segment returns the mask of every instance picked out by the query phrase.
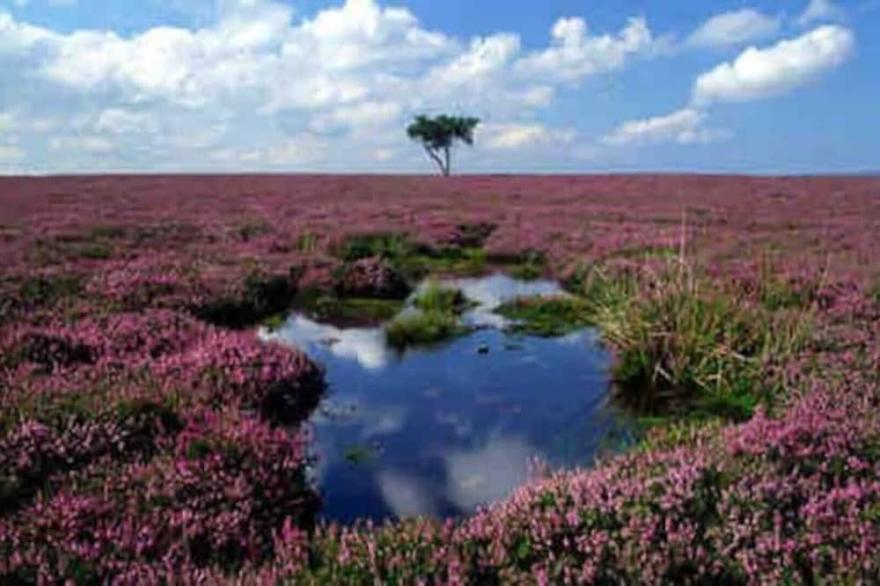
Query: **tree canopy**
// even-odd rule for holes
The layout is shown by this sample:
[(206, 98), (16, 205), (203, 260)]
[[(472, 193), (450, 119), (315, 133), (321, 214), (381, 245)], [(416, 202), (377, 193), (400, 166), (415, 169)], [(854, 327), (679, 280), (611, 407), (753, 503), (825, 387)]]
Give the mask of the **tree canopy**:
[(474, 131), (480, 122), (479, 118), (442, 115), (432, 117), (424, 115), (417, 116), (407, 129), (407, 133), (410, 138), (421, 143), (429, 157), (436, 163), (445, 177), (451, 173), (451, 148), (457, 140), (472, 146)]

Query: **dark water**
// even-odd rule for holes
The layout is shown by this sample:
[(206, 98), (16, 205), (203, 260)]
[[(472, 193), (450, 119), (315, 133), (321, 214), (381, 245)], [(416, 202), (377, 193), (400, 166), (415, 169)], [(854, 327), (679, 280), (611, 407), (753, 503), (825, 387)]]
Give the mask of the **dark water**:
[(325, 365), (330, 392), (313, 419), (317, 461), (313, 473), (324, 498), (323, 517), (345, 523), (358, 518), (380, 519), (419, 515), (452, 516), (470, 512), (480, 505), (502, 499), (526, 480), (535, 457), (553, 466), (589, 465), (599, 451), (611, 447), (625, 437), (626, 425), (607, 404), (609, 358), (593, 331), (585, 330), (553, 340), (504, 333), (505, 322), (490, 310), (499, 303), (514, 296), (562, 293), (552, 282), (521, 282), (497, 275), (481, 279), (455, 281), (469, 297), (482, 304), (464, 317), (466, 322), (484, 327), (472, 334), (432, 348), (412, 350), (401, 356), (385, 344), (382, 328), (340, 329), (294, 314), (282, 328), (264, 336), (295, 344)]

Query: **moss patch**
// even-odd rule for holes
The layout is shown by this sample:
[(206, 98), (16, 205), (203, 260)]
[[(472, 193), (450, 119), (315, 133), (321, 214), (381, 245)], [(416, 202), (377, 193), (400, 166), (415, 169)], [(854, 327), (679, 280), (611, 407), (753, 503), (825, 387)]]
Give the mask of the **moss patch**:
[(588, 303), (582, 299), (574, 297), (552, 296), (537, 296), (535, 297), (520, 298), (504, 304), (497, 308), (494, 312), (516, 322), (508, 328), (515, 332), (546, 337), (561, 336), (594, 324)]
[(430, 284), (413, 300), (413, 305), (417, 308), (417, 312), (399, 316), (387, 325), (385, 329), (388, 344), (400, 350), (413, 346), (435, 344), (470, 331), (460, 323), (459, 316), (471, 304), (459, 289)]
[(435, 344), (462, 334), (468, 331), (460, 324), (456, 315), (442, 312), (421, 312), (399, 317), (385, 327), (386, 339), (391, 346), (399, 350), (414, 346), (422, 346)]
[(466, 244), (435, 247), (413, 241), (407, 234), (393, 233), (377, 233), (350, 236), (334, 249), (334, 253), (346, 263), (352, 263), (364, 258), (377, 257), (385, 260), (411, 282), (415, 282), (428, 275), (450, 275), (467, 276), (480, 274), (486, 270), (486, 255), (480, 247), (469, 245), (477, 241), (470, 239), (465, 239)]

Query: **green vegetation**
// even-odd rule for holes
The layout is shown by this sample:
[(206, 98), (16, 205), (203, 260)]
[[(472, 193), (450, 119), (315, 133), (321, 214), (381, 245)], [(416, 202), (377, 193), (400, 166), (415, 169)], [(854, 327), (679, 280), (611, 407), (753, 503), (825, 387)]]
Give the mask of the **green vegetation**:
[(308, 254), (316, 252), (319, 250), (320, 241), (317, 235), (309, 231), (307, 231), (298, 235), (296, 242), (296, 249), (301, 252)]
[(460, 324), (456, 315), (442, 312), (420, 312), (398, 317), (386, 326), (385, 330), (388, 343), (395, 348), (402, 350), (411, 346), (430, 345), (462, 334), (465, 330)]
[(430, 282), (418, 295), (413, 301), (414, 306), (426, 313), (436, 312), (443, 313), (459, 314), (466, 309), (473, 305), (458, 288), (442, 286), (434, 282)]
[(459, 289), (442, 287), (431, 283), (414, 299), (413, 304), (419, 311), (399, 316), (385, 327), (387, 342), (394, 347), (402, 350), (410, 346), (434, 344), (465, 333), (467, 329), (460, 322), (458, 317), (470, 304)]
[(212, 324), (234, 329), (249, 327), (280, 313), (284, 312), (291, 307), (296, 293), (296, 273), (292, 269), (290, 275), (265, 275), (255, 272), (247, 276), (239, 292), (215, 299), (206, 304), (191, 308), (197, 317)]
[(488, 254), (482, 247), (494, 227), (489, 224), (464, 224), (458, 227), (457, 244), (435, 247), (413, 241), (407, 234), (383, 232), (350, 236), (335, 248), (334, 254), (347, 263), (370, 257), (379, 257), (385, 260), (396, 270), (412, 283), (429, 275), (440, 276), (474, 276), (484, 274), (491, 267), (497, 268), (516, 278), (527, 280), (540, 278), (546, 271), (546, 257), (541, 251), (527, 250), (518, 253), (498, 254)]
[(419, 253), (400, 260), (398, 265), (404, 274), (411, 278), (419, 278), (429, 275), (441, 275), (474, 276), (486, 272), (486, 254), (482, 249), (473, 248), (444, 247), (435, 249), (423, 247)]
[(796, 286), (788, 280), (780, 277), (780, 271), (766, 252), (761, 259), (757, 284), (757, 295), (763, 307), (771, 311), (786, 309), (808, 309), (816, 295), (819, 287), (817, 283), (809, 282)]
[(479, 118), (471, 117), (451, 116), (444, 114), (434, 117), (422, 115), (417, 116), (407, 129), (407, 133), (410, 139), (417, 141), (422, 145), (426, 153), (437, 165), (444, 176), (451, 175), (451, 150), (455, 142), (459, 141), (469, 145), (473, 145), (474, 131), (480, 122)]
[(354, 465), (368, 462), (374, 455), (374, 450), (368, 446), (358, 445), (354, 445), (346, 448), (344, 455), (345, 460), (350, 464)]
[(341, 297), (314, 290), (308, 290), (299, 294), (295, 302), (296, 307), (318, 321), (332, 323), (338, 325), (375, 325), (388, 321), (398, 314), (404, 308), (403, 300), (350, 297)]
[(475, 275), (484, 272), (486, 265), (486, 256), (482, 248), (474, 247), (448, 246), (436, 248), (414, 242), (406, 234), (392, 233), (376, 233), (350, 236), (336, 248), (335, 254), (347, 263), (370, 257), (379, 257), (385, 260), (409, 281), (414, 282), (428, 275)]
[(105, 260), (111, 258), (112, 254), (112, 250), (111, 246), (103, 242), (95, 242), (83, 245), (79, 250), (79, 254), (81, 257), (93, 260)]
[(684, 415), (695, 417), (717, 416), (737, 420), (748, 418), (759, 403), (772, 399), (778, 392), (778, 385), (766, 375), (768, 365), (802, 349), (808, 340), (811, 320), (802, 312), (754, 307), (733, 296), (711, 289), (684, 267), (670, 267), (665, 274), (645, 276), (630, 274), (612, 280), (598, 270), (579, 281), (586, 306), (584, 314), (601, 329), (604, 339), (616, 350), (617, 358), (614, 374), (622, 400), (647, 414)]
[(678, 251), (669, 246), (650, 245), (640, 246), (628, 247), (617, 250), (611, 256), (615, 258), (638, 259), (652, 259), (656, 258), (665, 259), (673, 259), (678, 255)]
[(589, 303), (578, 297), (550, 296), (538, 296), (516, 299), (497, 308), (495, 312), (507, 318), (516, 322), (509, 327), (510, 331), (545, 337), (560, 336), (593, 324)]
[(543, 252), (534, 250), (526, 250), (522, 252), (511, 254), (493, 254), (488, 257), (488, 262), (502, 269), (512, 277), (523, 280), (533, 280), (541, 278), (545, 272), (546, 262), (546, 258)]
[(880, 304), (880, 274), (874, 278), (872, 283), (869, 289), (869, 297), (873, 299), (876, 303)]
[(414, 254), (416, 247), (407, 235), (393, 232), (380, 232), (376, 233), (349, 235), (334, 251), (336, 255), (346, 262), (351, 262), (365, 258), (377, 256), (392, 261)]
[(244, 242), (249, 242), (272, 231), (271, 225), (262, 218), (247, 218), (233, 225), (233, 232)]

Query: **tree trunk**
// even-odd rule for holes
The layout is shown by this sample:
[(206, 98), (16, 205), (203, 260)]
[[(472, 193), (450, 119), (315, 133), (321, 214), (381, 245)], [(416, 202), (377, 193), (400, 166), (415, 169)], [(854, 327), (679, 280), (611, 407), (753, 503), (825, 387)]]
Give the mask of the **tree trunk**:
[(445, 164), (443, 168), (443, 172), (444, 176), (449, 176), (451, 172), (450, 163), (451, 165), (450, 156), (450, 149), (448, 146), (444, 148), (444, 154)]
[(439, 154), (427, 146), (424, 147), (426, 152), (429, 156), (437, 165), (443, 175), (446, 176), (448, 175), (448, 169), (447, 165), (444, 165), (444, 161)]

